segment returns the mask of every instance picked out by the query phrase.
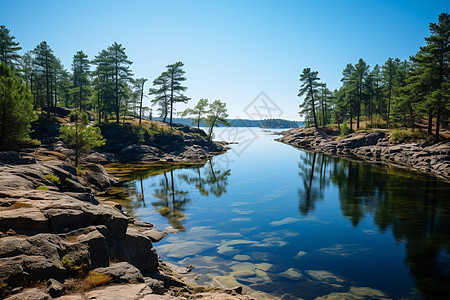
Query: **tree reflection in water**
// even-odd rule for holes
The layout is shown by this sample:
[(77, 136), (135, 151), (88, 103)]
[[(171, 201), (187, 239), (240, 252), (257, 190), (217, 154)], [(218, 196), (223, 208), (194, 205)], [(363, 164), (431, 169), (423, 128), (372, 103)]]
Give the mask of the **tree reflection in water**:
[(112, 175), (120, 178), (125, 182), (123, 186), (113, 188), (104, 196), (110, 199), (119, 202), (123, 206), (132, 214), (135, 209), (148, 206), (146, 200), (159, 212), (161, 216), (167, 218), (169, 224), (178, 229), (185, 232), (183, 221), (186, 217), (185, 211), (189, 203), (194, 202), (198, 196), (214, 196), (219, 197), (227, 192), (228, 178), (231, 173), (230, 169), (220, 169), (211, 159), (207, 162), (202, 164), (156, 164), (147, 166), (135, 165), (113, 165), (108, 167), (108, 172)]
[(434, 299), (450, 299), (450, 203), (449, 199), (450, 189), (448, 184), (431, 177), (413, 173), (396, 168), (384, 167), (375, 167), (369, 164), (331, 157), (315, 153), (306, 153), (301, 158), (299, 164), (299, 172), (302, 182), (302, 186), (299, 190), (299, 211), (304, 215), (315, 209), (317, 201), (323, 199), (322, 188), (331, 182), (338, 188), (340, 205), (343, 215), (356, 227), (366, 217), (373, 217), (373, 221), (380, 232), (391, 231), (395, 239), (399, 242), (405, 242), (406, 250), (405, 262), (408, 266), (412, 275), (416, 278), (417, 287), (425, 298)]

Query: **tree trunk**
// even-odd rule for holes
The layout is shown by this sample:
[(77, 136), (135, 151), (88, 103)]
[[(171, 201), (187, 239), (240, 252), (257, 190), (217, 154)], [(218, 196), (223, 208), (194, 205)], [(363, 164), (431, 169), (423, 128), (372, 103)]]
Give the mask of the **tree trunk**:
[(389, 129), (390, 114), (390, 110), (391, 96), (390, 91), (389, 94), (388, 101), (387, 116), (387, 129)]
[(173, 107), (173, 82), (174, 84), (173, 79), (174, 75), (173, 71), (171, 75), (171, 86), (170, 103), (170, 126), (172, 126)]
[(75, 129), (76, 129), (75, 134), (75, 167), (79, 166), (78, 165), (79, 155), (79, 151), (78, 134), (78, 121), (80, 120), (76, 120)]
[(139, 116), (139, 126), (141, 126), (142, 112), (142, 107), (144, 92), (144, 87), (145, 81), (143, 81), (141, 89), (140, 105)]
[(433, 109), (430, 107), (428, 111), (428, 123), (427, 130), (428, 134), (432, 134), (432, 121), (433, 113)]
[(436, 113), (436, 133), (435, 137), (436, 141), (438, 141), (440, 137), (439, 133), (440, 129), (440, 124), (441, 116), (440, 109), (438, 106)]
[(2, 119), (0, 137), (0, 148), (5, 148), (6, 128), (6, 124), (7, 104), (7, 95), (8, 81), (8, 77), (6, 77), (6, 80), (4, 88), (4, 93), (2, 111)]
[(119, 123), (120, 123), (120, 106), (118, 92), (118, 61), (117, 54), (116, 52), (115, 59), (116, 57), (115, 66), (115, 89), (116, 113), (116, 122)]
[(47, 115), (50, 115), (50, 98), (49, 81), (49, 70), (48, 61), (48, 57), (46, 56), (45, 60), (46, 78), (46, 84), (47, 102)]
[(314, 94), (312, 88), (312, 83), (310, 83), (311, 102), (313, 115), (315, 128), (318, 128), (318, 125), (316, 115), (314, 101)]

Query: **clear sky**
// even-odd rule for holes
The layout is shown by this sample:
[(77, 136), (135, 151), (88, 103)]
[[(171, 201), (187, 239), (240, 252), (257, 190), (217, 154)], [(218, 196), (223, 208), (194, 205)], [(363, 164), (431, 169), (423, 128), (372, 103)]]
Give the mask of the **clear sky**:
[(164, 70), (166, 65), (179, 61), (185, 62), (188, 89), (186, 95), (192, 98), (190, 105), (195, 104), (200, 98), (219, 99), (227, 103), (230, 117), (248, 118), (243, 110), (263, 91), (278, 107), (282, 118), (299, 120), (298, 107), (301, 100), (297, 95), (300, 84), (299, 75), (304, 67), (309, 67), (319, 72), (319, 77), (332, 89), (339, 88), (342, 71), (347, 63), (355, 63), (361, 57), (372, 67), (376, 64), (383, 64), (389, 56), (405, 59), (416, 53), (429, 33), (428, 26), (430, 22), (437, 22), (438, 15), (443, 12), (449, 12), (450, 2), (433, 0), (384, 0), (368, 1), (362, 0), (298, 1), (198, 1), (76, 0), (44, 1), (0, 0), (0, 24), (6, 25), (25, 51), (33, 49), (41, 41), (47, 41), (66, 68), (70, 69), (73, 55), (79, 50), (83, 50), (91, 58), (116, 41), (124, 46), (129, 59), (133, 61), (131, 68), (136, 77), (148, 78), (150, 82)]

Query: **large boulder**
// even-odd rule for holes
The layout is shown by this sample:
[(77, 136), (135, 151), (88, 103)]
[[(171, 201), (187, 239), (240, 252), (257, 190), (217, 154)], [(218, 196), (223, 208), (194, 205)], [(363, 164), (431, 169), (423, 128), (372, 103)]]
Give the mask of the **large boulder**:
[[(129, 219), (117, 210), (111, 207), (100, 205), (94, 205), (58, 192), (31, 190), (27, 191), (0, 191), (0, 206), (4, 212), (15, 205), (21, 208), (20, 214), (0, 214), (0, 227), (11, 229), (18, 229), (26, 231), (35, 231), (40, 230), (44, 227), (45, 219), (47, 219), (47, 225), (50, 230), (56, 233), (66, 232), (75, 229), (88, 227), (92, 225), (105, 225), (116, 239), (124, 239)], [(33, 215), (37, 217), (32, 220), (27, 220), (22, 216), (31, 216)]]
[(111, 177), (106, 171), (103, 166), (96, 164), (87, 164), (82, 166), (84, 167), (83, 177), (87, 184), (93, 189), (100, 192), (104, 192), (111, 188), (113, 184), (117, 184), (118, 180)]
[(137, 267), (140, 270), (144, 272), (150, 272), (155, 270), (158, 266), (158, 259), (156, 251), (153, 247), (151, 240), (146, 236), (134, 228), (128, 228), (125, 238), (125, 244), (129, 254), (130, 258), (130, 263)]
[(13, 287), (22, 286), (29, 283), (52, 278), (62, 280), (64, 270), (60, 264), (60, 260), (66, 249), (59, 237), (51, 234), (39, 234), (34, 236), (24, 238), (18, 237), (6, 237), (0, 239), (0, 278), (4, 278), (5, 282)]
[(139, 145), (135, 144), (137, 145), (132, 145), (125, 148), (121, 151), (118, 155), (121, 161), (127, 162), (140, 161), (155, 161), (160, 159), (163, 153), (158, 148), (148, 145)]
[[(107, 244), (106, 239), (99, 231), (94, 225), (89, 227), (75, 230), (69, 233), (59, 235), (65, 240), (67, 245), (80, 244), (86, 244), (89, 254), (90, 264), (91, 268), (104, 267), (109, 266), (109, 250)], [(102, 230), (106, 230), (106, 226), (102, 225), (98, 227)]]

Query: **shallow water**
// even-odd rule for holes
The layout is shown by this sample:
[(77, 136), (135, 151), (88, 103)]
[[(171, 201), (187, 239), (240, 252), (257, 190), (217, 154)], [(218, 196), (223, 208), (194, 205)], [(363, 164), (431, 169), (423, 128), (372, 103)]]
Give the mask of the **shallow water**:
[(216, 139), (238, 141), (227, 154), (218, 156), (203, 165), (156, 165), (150, 168), (120, 173), (126, 181), (123, 190), (117, 191), (130, 212), (142, 220), (156, 224), (157, 230), (170, 226), (180, 230), (155, 245), (158, 253), (167, 261), (182, 265), (196, 265), (197, 283), (208, 284), (213, 281), (230, 286), (242, 284), (256, 290), (287, 298), (314, 299), (321, 296), (349, 297), (367, 299), (397, 298), (418, 299), (442, 299), (450, 297), (450, 184), (428, 176), (399, 169), (352, 161), (303, 151), (275, 141), (272, 132), (255, 128), (217, 128)]

